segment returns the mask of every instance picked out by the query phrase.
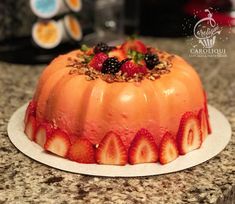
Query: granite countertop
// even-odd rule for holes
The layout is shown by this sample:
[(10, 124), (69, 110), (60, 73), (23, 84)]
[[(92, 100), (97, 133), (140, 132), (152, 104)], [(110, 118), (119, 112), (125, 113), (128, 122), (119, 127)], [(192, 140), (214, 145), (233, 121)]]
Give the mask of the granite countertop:
[(228, 119), (232, 127), (233, 134), (231, 140), (227, 146), (222, 152), (212, 159), (202, 164), (186, 170), (170, 174), (140, 178), (107, 178), (87, 176), (65, 172), (41, 164), (25, 156), (14, 147), (7, 136), (7, 124), (10, 117), (16, 109), (28, 101), (32, 97), (39, 74), (42, 70), (43, 66), (36, 66), (16, 65), (0, 62), (0, 203), (89, 203), (122, 203), (228, 203), (235, 203), (235, 134), (235, 66), (235, 54), (233, 48), (235, 48), (235, 38), (232, 36), (227, 42), (219, 44), (221, 47), (225, 48), (228, 56), (224, 58), (203, 58), (189, 57), (188, 52), (190, 47), (186, 45), (185, 39), (162, 39), (144, 38), (145, 42), (170, 52), (175, 53), (184, 57), (194, 66), (201, 76), (204, 86), (208, 93), (208, 97), (209, 103), (224, 113)]

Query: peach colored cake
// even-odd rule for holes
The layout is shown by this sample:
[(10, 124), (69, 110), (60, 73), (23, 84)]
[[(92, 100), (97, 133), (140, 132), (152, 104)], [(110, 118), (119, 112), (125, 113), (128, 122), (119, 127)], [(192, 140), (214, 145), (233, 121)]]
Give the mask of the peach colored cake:
[(93, 163), (118, 165), (159, 162), (163, 165), (174, 160), (179, 156), (201, 147), (203, 141), (211, 131), (208, 116), (206, 95), (198, 75), (194, 69), (182, 58), (144, 45), (140, 40), (130, 39), (119, 46), (113, 47), (100, 43), (93, 47), (82, 46), (82, 48), (56, 58), (45, 68), (39, 80), (35, 94), (27, 109), (25, 119), (25, 132), (28, 137), (40, 145), (47, 151), (80, 163)]

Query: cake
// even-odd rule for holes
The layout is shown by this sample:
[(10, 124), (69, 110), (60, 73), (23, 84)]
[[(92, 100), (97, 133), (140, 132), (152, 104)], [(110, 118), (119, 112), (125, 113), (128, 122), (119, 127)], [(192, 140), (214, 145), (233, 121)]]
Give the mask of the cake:
[(195, 70), (181, 57), (147, 46), (140, 40), (130, 38), (120, 46), (109, 46), (104, 43), (99, 43), (93, 47), (83, 45), (80, 49), (57, 57), (46, 67), (41, 75), (33, 98), (27, 108), (25, 116), (25, 132), (29, 139), (37, 143), (46, 151), (79, 163), (89, 163), (117, 165), (148, 163), (155, 163), (166, 164), (176, 159), (179, 155), (184, 155), (201, 147), (202, 143), (211, 132), (207, 107), (206, 95), (199, 77)]

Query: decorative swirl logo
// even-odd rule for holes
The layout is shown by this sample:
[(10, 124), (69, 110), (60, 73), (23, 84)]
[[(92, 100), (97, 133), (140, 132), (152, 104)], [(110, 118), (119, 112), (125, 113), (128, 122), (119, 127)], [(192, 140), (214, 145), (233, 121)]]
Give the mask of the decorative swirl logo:
[(199, 43), (205, 48), (211, 48), (214, 46), (216, 38), (216, 35), (221, 33), (222, 30), (215, 21), (212, 17), (212, 16), (211, 12), (207, 9), (204, 11), (208, 13), (207, 17), (204, 18), (200, 20), (195, 24), (194, 29), (194, 35), (198, 40)]

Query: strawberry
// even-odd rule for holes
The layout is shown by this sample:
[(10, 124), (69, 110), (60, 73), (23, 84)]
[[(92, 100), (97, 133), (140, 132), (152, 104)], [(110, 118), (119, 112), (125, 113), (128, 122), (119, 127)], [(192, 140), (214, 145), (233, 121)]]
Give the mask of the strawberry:
[(206, 115), (204, 109), (201, 109), (198, 114), (198, 118), (200, 123), (200, 127), (202, 134), (202, 141), (204, 141), (208, 134), (207, 122)]
[(159, 160), (161, 164), (166, 164), (174, 160), (178, 157), (179, 153), (178, 152), (177, 145), (171, 134), (168, 132), (166, 132), (163, 137), (160, 143), (159, 150)]
[(109, 57), (117, 57), (118, 60), (121, 61), (125, 59), (125, 57), (126, 59), (125, 54), (122, 49), (116, 49), (118, 48), (115, 49), (110, 51), (108, 54)]
[(67, 134), (59, 130), (55, 130), (51, 135), (52, 136), (48, 137), (44, 146), (44, 147), (46, 150), (51, 152), (57, 155), (64, 157), (66, 157), (67, 154), (70, 146), (70, 142), (69, 138)]
[(194, 113), (190, 112), (186, 112), (182, 117), (180, 123), (178, 132), (177, 137), (177, 141), (179, 152), (179, 153), (183, 155), (193, 150), (200, 148), (200, 147), (202, 143), (202, 137), (201, 133), (200, 124), (198, 118)]
[(206, 116), (206, 120), (207, 124), (208, 134), (211, 134), (212, 132), (212, 131), (209, 119), (209, 114), (207, 104), (207, 95), (205, 91), (204, 92), (204, 107)]
[(99, 71), (101, 71), (103, 63), (108, 57), (108, 55), (102, 52), (101, 52), (97, 54), (96, 54), (89, 63), (90, 66)]
[(35, 136), (35, 142), (40, 145), (40, 146), (44, 148), (45, 143), (48, 137), (49, 139), (50, 135), (51, 137), (52, 131), (53, 130), (51, 124), (47, 123), (42, 123), (42, 125), (41, 123), (37, 129)]
[(81, 163), (95, 163), (95, 149), (92, 144), (88, 139), (84, 138), (78, 138), (75, 143), (71, 145), (71, 146), (68, 153), (68, 158), (71, 160)]
[(129, 50), (134, 50), (141, 53), (145, 54), (147, 51), (147, 49), (145, 45), (139, 40), (133, 39), (129, 39), (129, 40), (122, 44), (121, 48), (127, 56)]
[(25, 117), (24, 119), (24, 123), (25, 125), (28, 119), (29, 115), (35, 116), (36, 114), (36, 102), (34, 101), (30, 101), (30, 103), (29, 103), (27, 108), (26, 111)]
[(137, 132), (135, 137), (130, 146), (128, 154), (129, 156), (129, 162), (130, 164), (149, 163), (157, 162), (158, 158), (158, 151), (157, 146), (154, 141), (152, 134), (147, 131), (146, 129), (142, 129)]
[(37, 123), (35, 117), (36, 116), (30, 115), (29, 115), (25, 126), (25, 130), (24, 131), (27, 136), (30, 140), (34, 140), (35, 136), (36, 128), (37, 130)]
[(145, 66), (140, 66), (142, 65), (136, 64), (133, 60), (129, 60), (125, 62), (124, 62), (121, 67), (121, 71), (124, 73), (127, 73), (127, 76), (130, 77), (134, 76), (134, 74), (141, 73), (145, 74), (146, 72), (147, 74), (147, 70)]
[(100, 164), (123, 165), (125, 165), (127, 162), (127, 154), (126, 149), (119, 136), (113, 132), (108, 132), (104, 137), (98, 147), (96, 151), (96, 162)]

